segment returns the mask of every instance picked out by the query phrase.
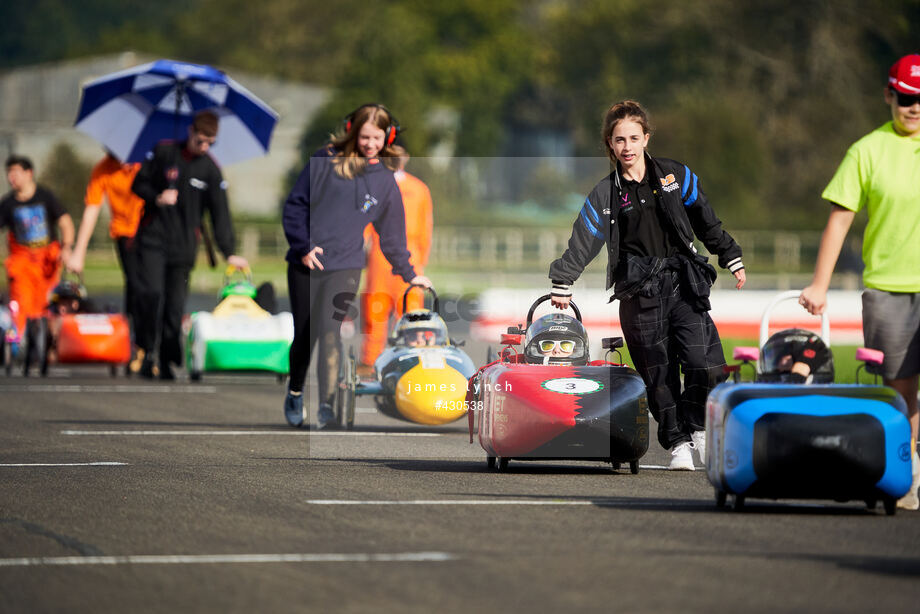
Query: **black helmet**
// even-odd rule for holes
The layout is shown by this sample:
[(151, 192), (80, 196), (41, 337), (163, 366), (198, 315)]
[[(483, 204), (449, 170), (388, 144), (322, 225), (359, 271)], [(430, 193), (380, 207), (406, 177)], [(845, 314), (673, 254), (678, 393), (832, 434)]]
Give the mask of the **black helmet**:
[(833, 357), (823, 340), (814, 332), (802, 329), (786, 329), (773, 334), (761, 349), (759, 380), (773, 382), (802, 382), (802, 377), (797, 378), (790, 371), (793, 364), (799, 362), (806, 363), (811, 371), (806, 381), (813, 383), (832, 383), (834, 379)]
[(74, 301), (81, 303), (87, 296), (87, 292), (84, 286), (78, 282), (67, 280), (62, 280), (52, 289), (48, 296), (48, 303), (53, 306), (61, 305), (62, 303)]
[[(589, 359), (588, 350), (588, 340), (585, 328), (578, 320), (564, 313), (553, 313), (541, 317), (530, 324), (526, 331), (524, 345), (524, 355), (526, 363), (543, 364), (587, 365)], [(561, 355), (551, 356), (552, 352), (558, 348)]]

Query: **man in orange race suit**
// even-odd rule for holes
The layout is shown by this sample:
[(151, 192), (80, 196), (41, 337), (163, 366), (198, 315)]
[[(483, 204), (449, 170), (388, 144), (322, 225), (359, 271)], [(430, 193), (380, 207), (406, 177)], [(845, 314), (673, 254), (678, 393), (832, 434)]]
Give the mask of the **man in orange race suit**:
[[(390, 315), (394, 313), (396, 318), (402, 316), (402, 296), (408, 286), (401, 277), (392, 274), (390, 265), (384, 257), (379, 245), (379, 238), (370, 224), (365, 230), (365, 239), (370, 245), (368, 260), (365, 291), (362, 295), (361, 315), (364, 334), (358, 368), (358, 375), (372, 375), (373, 364), (385, 346)], [(408, 153), (401, 161), (400, 169), (394, 175), (401, 194), (405, 210), (407, 238), (407, 246), (410, 253), (410, 262), (418, 274), (422, 274), (429, 257), (433, 220), (431, 193), (424, 182), (404, 170), (408, 157)], [(421, 291), (414, 291), (407, 299), (407, 309), (411, 310), (423, 307), (423, 297)]]
[(32, 161), (25, 156), (11, 155), (6, 161), (7, 179), (12, 190), (0, 200), (0, 228), (8, 228), (9, 255), (5, 262), (9, 286), (10, 299), (20, 305), (14, 322), (22, 335), (27, 319), (41, 316), (46, 306), (49, 291), (59, 282), (61, 260), (69, 259), (74, 239), (74, 226), (70, 216), (51, 191), (35, 183)]

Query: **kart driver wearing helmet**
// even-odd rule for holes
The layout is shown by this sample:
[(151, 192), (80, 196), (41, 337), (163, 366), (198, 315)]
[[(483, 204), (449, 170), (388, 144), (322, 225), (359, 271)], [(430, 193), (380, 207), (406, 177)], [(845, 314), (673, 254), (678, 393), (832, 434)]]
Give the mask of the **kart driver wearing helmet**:
[(536, 320), (527, 328), (524, 347), (524, 355), (526, 363), (541, 364), (587, 365), (588, 359), (588, 343), (587, 334), (581, 322), (566, 314), (553, 312)]

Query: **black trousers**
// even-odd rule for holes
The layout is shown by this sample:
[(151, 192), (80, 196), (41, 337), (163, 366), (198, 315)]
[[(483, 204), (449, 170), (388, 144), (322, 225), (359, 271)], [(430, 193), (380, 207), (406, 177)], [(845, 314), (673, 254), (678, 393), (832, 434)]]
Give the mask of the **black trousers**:
[(137, 283), (134, 293), (134, 299), (136, 320), (135, 327), (136, 343), (150, 357), (158, 356), (160, 365), (182, 364), (181, 337), (181, 322), (188, 293), (189, 275), (192, 266), (184, 263), (180, 264), (170, 262), (164, 250), (145, 246), (137, 246), (135, 251), (137, 267)]
[(133, 237), (118, 237), (115, 243), (118, 256), (123, 273), (125, 290), (124, 297), (124, 312), (127, 317), (133, 333), (137, 321), (135, 299), (135, 294), (138, 281), (138, 260)]
[(342, 358), (341, 327), (347, 313), (357, 309), (355, 299), (360, 279), (360, 268), (334, 271), (311, 271), (301, 263), (288, 263), (288, 287), (294, 321), (294, 337), (290, 352), (290, 391), (302, 392), (314, 347), (319, 344), (320, 361), (317, 365), (319, 403), (332, 405)]
[[(631, 357), (648, 390), (650, 411), (658, 424), (658, 441), (666, 449), (690, 439), (690, 433), (705, 429), (705, 411), (707, 396), (712, 389), (726, 378), (723, 369), (725, 363), (723, 350), (717, 330), (708, 312), (697, 312), (681, 296), (678, 271), (665, 270), (644, 294), (620, 302), (620, 322)], [(684, 375), (683, 390), (680, 378), (682, 370)]]

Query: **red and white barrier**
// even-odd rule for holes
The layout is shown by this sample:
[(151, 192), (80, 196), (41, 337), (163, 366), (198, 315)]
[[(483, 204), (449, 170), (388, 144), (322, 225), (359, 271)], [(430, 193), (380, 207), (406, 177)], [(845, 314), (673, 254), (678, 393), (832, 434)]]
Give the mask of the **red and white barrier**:
[[(548, 292), (548, 288), (534, 289), (517, 289), (493, 288), (482, 293), (479, 298), (479, 314), (471, 325), (472, 338), (498, 345), (500, 336), (510, 326), (525, 323), (527, 312), (534, 300)], [(738, 338), (757, 341), (762, 314), (767, 305), (781, 291), (747, 290), (715, 290), (711, 297), (712, 309), (710, 313), (722, 338)], [(622, 336), (618, 314), (618, 302), (608, 303), (609, 293), (595, 289), (585, 289), (580, 291), (576, 288), (573, 299), (581, 311), (592, 345), (600, 348), (600, 338), (610, 336)], [(830, 340), (831, 344), (858, 345), (863, 344), (860, 291), (830, 291), (828, 297), (828, 315), (830, 322)], [(810, 315), (793, 300), (776, 305), (770, 318), (771, 332), (788, 328), (801, 328), (820, 331), (820, 318)], [(538, 307), (535, 318), (550, 312), (552, 308), (548, 302)]]

